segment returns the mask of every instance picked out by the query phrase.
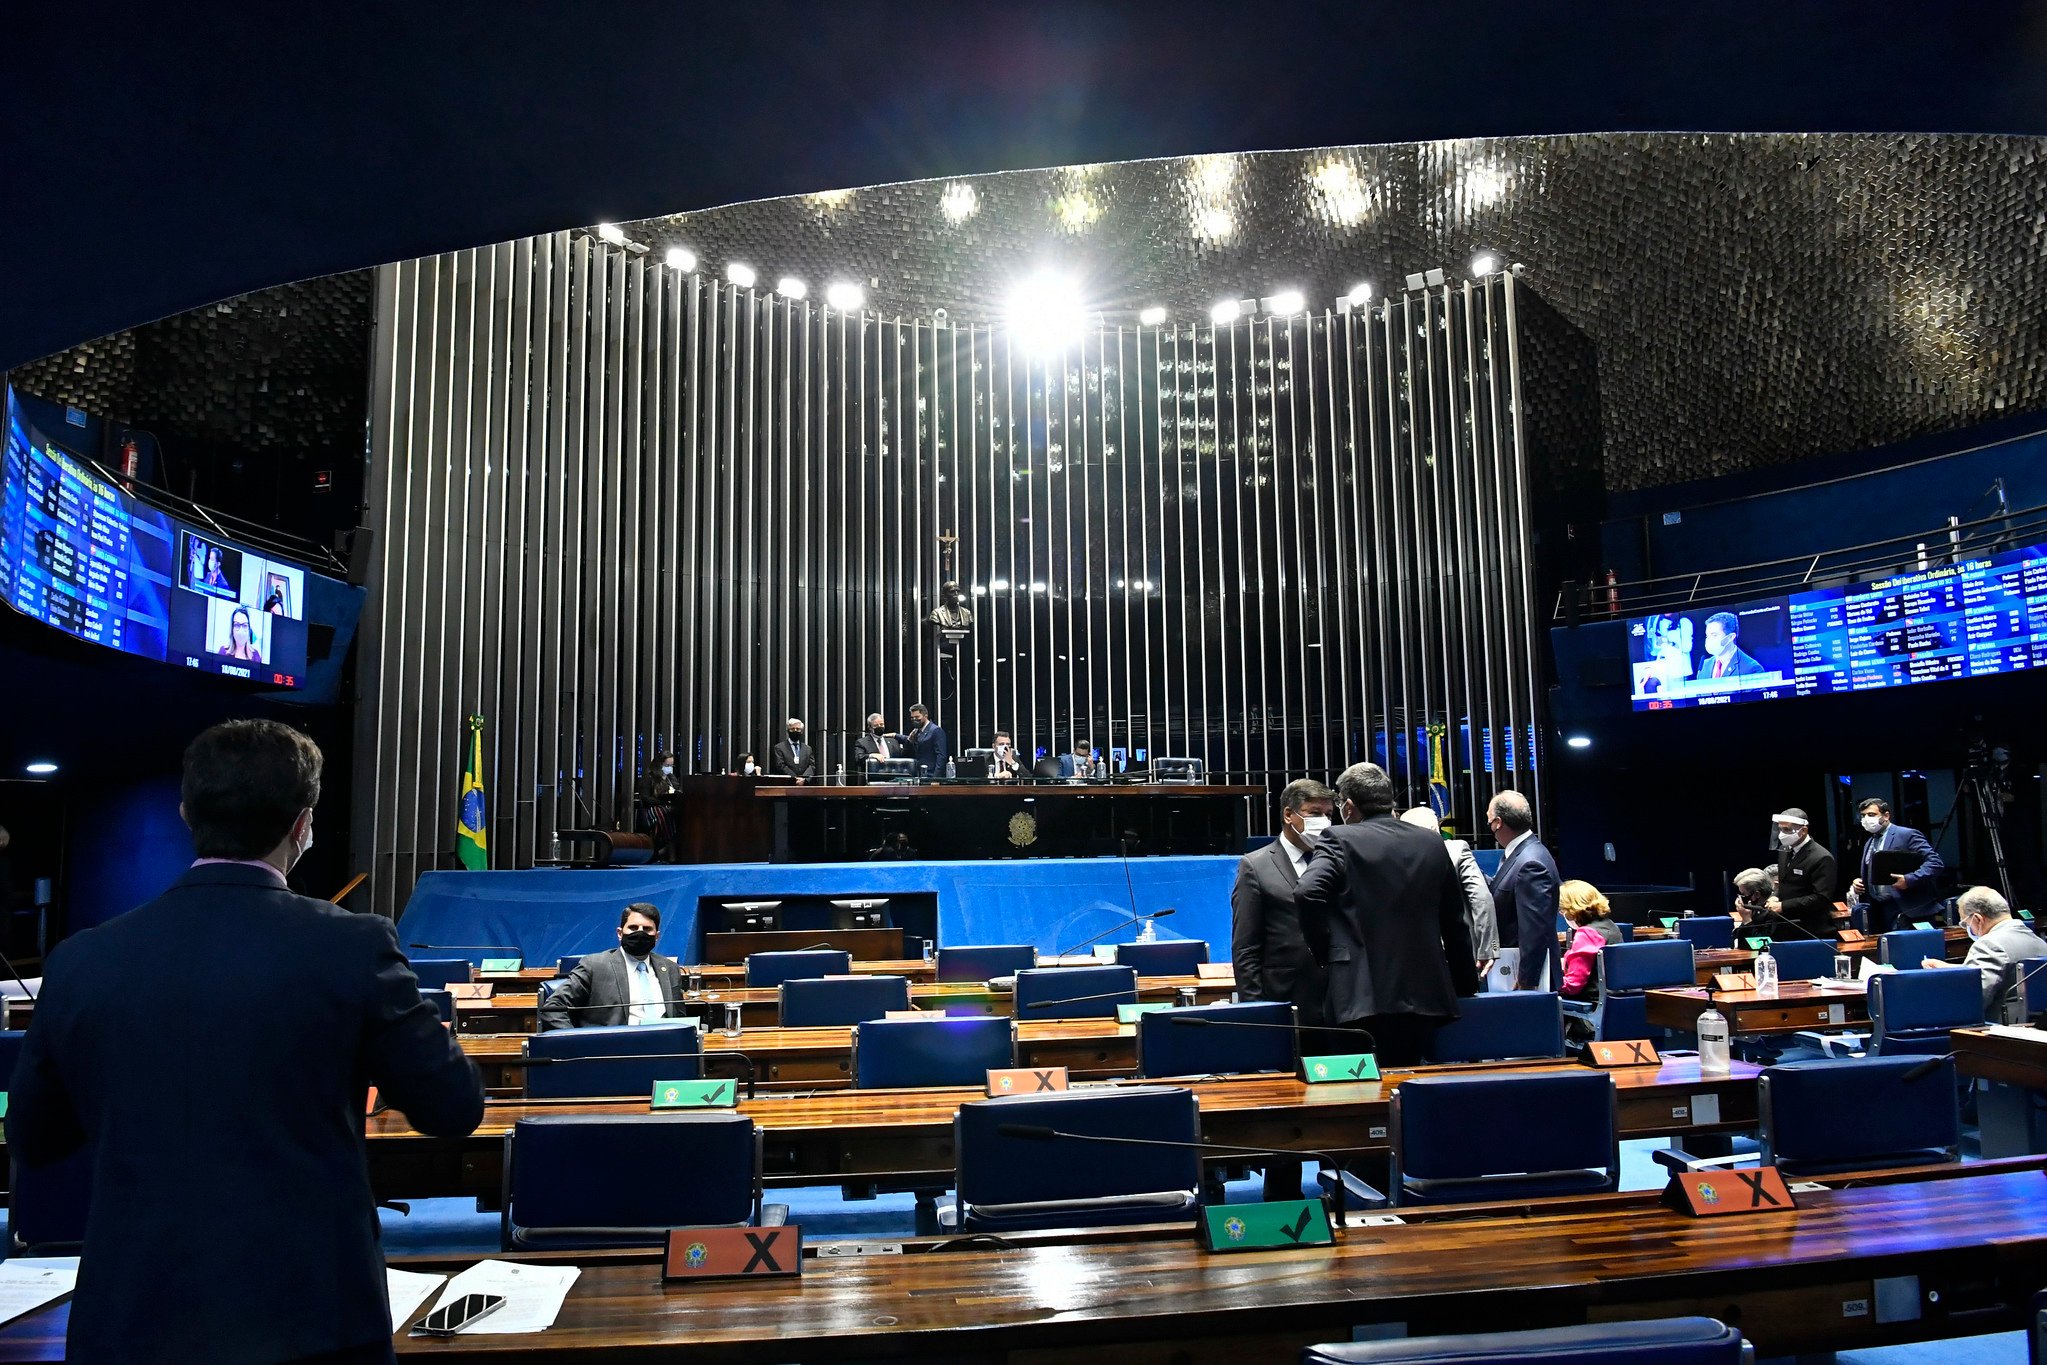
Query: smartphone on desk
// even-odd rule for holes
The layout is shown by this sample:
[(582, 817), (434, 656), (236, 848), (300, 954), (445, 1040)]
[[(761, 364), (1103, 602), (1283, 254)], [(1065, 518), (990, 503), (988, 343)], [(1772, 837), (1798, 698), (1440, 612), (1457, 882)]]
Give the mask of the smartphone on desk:
[(437, 1308), (423, 1319), (412, 1329), (410, 1334), (441, 1337), (452, 1336), (463, 1327), (480, 1319), (502, 1307), (505, 1301), (504, 1296), (472, 1293)]

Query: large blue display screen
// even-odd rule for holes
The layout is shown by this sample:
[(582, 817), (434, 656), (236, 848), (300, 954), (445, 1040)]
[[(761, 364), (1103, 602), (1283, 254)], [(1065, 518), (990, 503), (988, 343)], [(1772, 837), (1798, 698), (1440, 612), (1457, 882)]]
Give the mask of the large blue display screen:
[(1629, 621), (1633, 708), (1639, 711), (1885, 688), (1931, 681), (1991, 675), (2047, 666), (2047, 547), (2032, 546), (1845, 588), (1835, 587), (1772, 597), (1730, 607), (1662, 613)]
[(137, 655), (283, 688), (303, 687), (307, 661), (306, 587), (310, 573), (302, 565), (264, 555), (140, 501), (101, 477), (89, 463), (56, 445), (26, 419), (10, 388), (6, 395), (4, 449), (0, 449), (0, 599), (19, 612), (87, 641)]

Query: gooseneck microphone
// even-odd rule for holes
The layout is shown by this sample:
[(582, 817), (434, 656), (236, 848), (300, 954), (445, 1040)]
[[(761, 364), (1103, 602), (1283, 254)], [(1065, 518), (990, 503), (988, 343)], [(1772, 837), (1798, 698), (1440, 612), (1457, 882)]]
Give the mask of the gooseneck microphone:
[(1063, 957), (1079, 948), (1088, 946), (1111, 934), (1147, 919), (1155, 920), (1172, 916), (1176, 913), (1176, 907), (1167, 907), (1149, 914), (1137, 914), (1091, 937), (1060, 950), (1053, 956)]
[(1167, 1014), (1167, 1023), (1182, 1027), (1212, 1027), (1279, 1029), (1298, 1034), (1311, 1029), (1315, 1032), (1325, 1034), (1339, 1034), (1362, 1037), (1370, 1044), (1370, 1050), (1376, 1052), (1376, 1037), (1362, 1028), (1272, 1023), (1257, 1021), (1228, 1019), (1172, 1012)]
[(1912, 1082), (1922, 1079), (1938, 1070), (1944, 1063), (1953, 1061), (1958, 1055), (1954, 1052), (1950, 1051), (1932, 1056), (1900, 1073), (1900, 1080), (1904, 1082)]
[(1234, 1155), (1278, 1157), (1295, 1161), (1304, 1156), (1313, 1157), (1326, 1169), (1336, 1174), (1332, 1180), (1334, 1221), (1340, 1229), (1347, 1209), (1340, 1164), (1330, 1153), (1309, 1149), (1281, 1149), (1134, 1137), (1118, 1137), (1070, 1132), (1036, 1124), (1004, 1123), (996, 1126), (997, 1135), (1017, 1140), (1034, 1141), (1068, 1140), (1110, 1144), (1174, 1148)]
[(1105, 1000), (1115, 1000), (1125, 1003), (1138, 1004), (1138, 991), (1135, 987), (1131, 989), (1073, 997), (1068, 997), (1030, 1002), (1025, 1008), (1035, 1010), (1050, 1009), (1064, 1005)]
[(408, 948), (447, 951), (488, 951), (507, 952), (519, 955), (521, 961), (524, 962), (524, 951), (519, 945), (489, 944), (452, 945), (421, 942), (409, 942)]

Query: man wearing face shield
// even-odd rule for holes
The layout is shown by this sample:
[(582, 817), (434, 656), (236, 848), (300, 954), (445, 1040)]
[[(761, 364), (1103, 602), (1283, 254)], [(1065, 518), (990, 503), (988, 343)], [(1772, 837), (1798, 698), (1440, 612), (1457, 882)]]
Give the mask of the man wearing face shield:
[(541, 1030), (649, 1023), (682, 1015), (682, 985), (676, 961), (653, 952), (660, 930), (660, 910), (650, 903), (635, 903), (622, 910), (617, 931), (619, 948), (585, 956), (567, 980), (549, 995), (538, 1011)]
[(1802, 808), (1790, 807), (1773, 816), (1778, 846), (1778, 891), (1764, 903), (1768, 913), (1785, 917), (1819, 938), (1831, 938), (1835, 931), (1835, 902), (1838, 889), (1837, 863), (1831, 852), (1810, 837), (1808, 814)]
[(1238, 997), (1245, 1001), (1289, 1001), (1297, 1007), (1302, 1025), (1322, 1023), (1327, 940), (1312, 941), (1295, 904), (1294, 891), (1315, 839), (1330, 826), (1336, 795), (1318, 780), (1302, 779), (1289, 783), (1282, 791), (1282, 831), (1279, 839), (1242, 857), (1231, 897), (1233, 926), (1232, 954)]

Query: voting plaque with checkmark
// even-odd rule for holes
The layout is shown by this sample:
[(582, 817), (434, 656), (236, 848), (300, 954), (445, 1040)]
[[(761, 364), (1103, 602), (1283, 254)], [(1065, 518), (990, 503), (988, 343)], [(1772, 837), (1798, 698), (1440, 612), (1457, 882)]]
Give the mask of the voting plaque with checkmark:
[(1375, 1081), (1381, 1079), (1375, 1055), (1367, 1053), (1335, 1056), (1302, 1057), (1300, 1074), (1303, 1081), (1310, 1085), (1346, 1082)]
[(1332, 1245), (1334, 1241), (1327, 1209), (1319, 1199), (1212, 1205), (1204, 1208), (1199, 1230), (1202, 1247), (1213, 1252), (1284, 1249)]
[(735, 1107), (737, 1100), (737, 1083), (730, 1080), (676, 1080), (656, 1082), (652, 1090), (651, 1107), (656, 1110), (716, 1107)]

